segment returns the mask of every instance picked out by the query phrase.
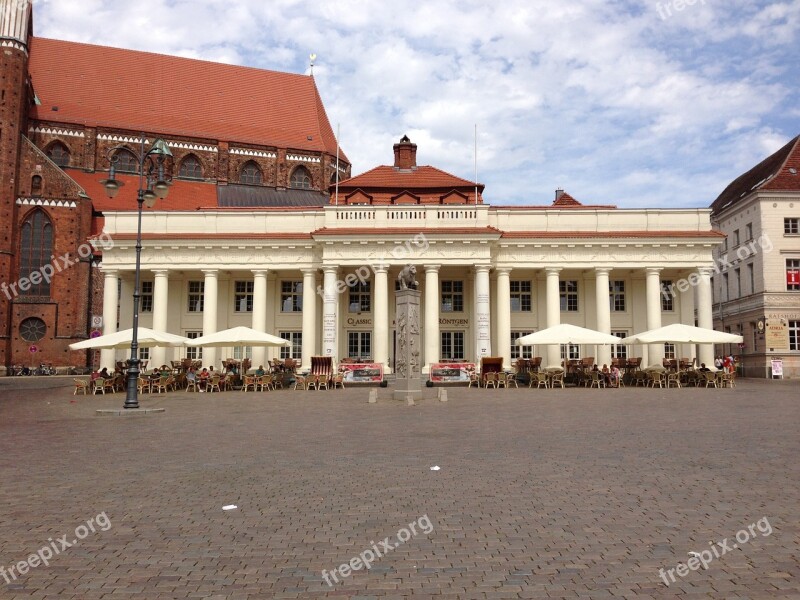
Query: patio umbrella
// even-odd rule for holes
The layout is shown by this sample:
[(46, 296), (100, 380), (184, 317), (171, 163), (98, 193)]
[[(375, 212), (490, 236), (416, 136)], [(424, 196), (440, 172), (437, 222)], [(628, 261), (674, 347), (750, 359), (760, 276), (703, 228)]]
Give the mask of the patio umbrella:
[(620, 344), (620, 338), (609, 334), (569, 324), (561, 324), (518, 338), (516, 343), (521, 346), (536, 345), (573, 344), (600, 345)]
[(187, 341), (186, 346), (220, 347), (243, 346), (286, 346), (290, 345), (290, 341), (279, 337), (244, 326), (240, 326), (228, 329), (206, 335)]
[(743, 336), (682, 324), (674, 324), (639, 333), (622, 339), (621, 344), (677, 343), (694, 344), (710, 344), (743, 343)]
[[(71, 350), (94, 349), (121, 349), (130, 348), (133, 329), (128, 329), (74, 343), (69, 346)], [(139, 326), (137, 338), (139, 348), (160, 347), (180, 347), (189, 341), (188, 338), (173, 334), (158, 331)]]

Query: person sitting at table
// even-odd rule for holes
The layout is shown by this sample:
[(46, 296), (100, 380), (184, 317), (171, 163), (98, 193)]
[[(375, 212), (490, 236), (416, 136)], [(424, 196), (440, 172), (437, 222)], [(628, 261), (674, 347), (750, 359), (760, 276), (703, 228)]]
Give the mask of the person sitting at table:
[(108, 373), (108, 368), (104, 367), (99, 371), (99, 376), (105, 379), (106, 379), (113, 376), (112, 375)]
[(611, 370), (609, 378), (610, 383), (611, 387), (619, 387), (620, 378), (621, 376), (620, 370), (617, 365), (614, 365)]
[(205, 392), (209, 378), (210, 378), (210, 374), (207, 368), (203, 368), (197, 377), (198, 387), (198, 392)]
[(196, 385), (197, 375), (195, 367), (191, 367), (187, 370), (186, 377), (187, 382), (195, 382), (195, 387), (197, 387)]
[(265, 375), (265, 371), (263, 365), (261, 365), (257, 368), (259, 369), (256, 369), (255, 374), (257, 377), (261, 377)]
[(705, 363), (701, 363), (700, 367), (698, 370), (698, 371), (703, 372), (710, 372), (710, 370), (706, 365)]
[(90, 377), (91, 381), (92, 382), (93, 382), (102, 377), (102, 375), (100, 371), (96, 370), (92, 372)]
[(611, 384), (610, 370), (607, 364), (603, 364), (601, 371), (602, 373), (607, 386), (610, 386)]

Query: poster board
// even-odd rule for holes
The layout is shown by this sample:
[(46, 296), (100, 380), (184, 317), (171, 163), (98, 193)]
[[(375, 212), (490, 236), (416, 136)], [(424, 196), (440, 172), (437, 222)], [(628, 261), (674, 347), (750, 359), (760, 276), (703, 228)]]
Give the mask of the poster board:
[(782, 363), (782, 359), (771, 360), (771, 378), (778, 378), (783, 379)]
[(438, 383), (468, 383), (470, 379), (470, 371), (475, 371), (476, 363), (432, 363), (430, 369), (429, 377), (431, 382)]
[(344, 383), (380, 383), (384, 379), (383, 363), (344, 363), (339, 365), (339, 370), (343, 375)]

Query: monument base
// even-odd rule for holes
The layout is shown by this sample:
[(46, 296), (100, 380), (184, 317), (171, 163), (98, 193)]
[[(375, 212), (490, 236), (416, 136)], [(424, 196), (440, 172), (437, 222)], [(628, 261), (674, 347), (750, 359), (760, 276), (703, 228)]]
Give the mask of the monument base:
[(414, 401), (418, 401), (422, 399), (422, 393), (421, 389), (413, 390), (393, 390), (393, 399), (397, 401), (407, 401), (409, 397)]

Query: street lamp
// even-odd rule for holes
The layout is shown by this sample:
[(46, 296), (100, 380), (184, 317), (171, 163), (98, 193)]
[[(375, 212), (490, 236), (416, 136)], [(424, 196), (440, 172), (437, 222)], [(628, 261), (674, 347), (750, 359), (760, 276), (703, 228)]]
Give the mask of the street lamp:
[[(124, 405), (124, 409), (138, 409), (138, 380), (140, 373), (140, 362), (138, 348), (138, 332), (140, 289), (140, 266), (142, 213), (143, 205), (152, 208), (157, 200), (166, 198), (169, 188), (169, 170), (172, 155), (164, 139), (157, 139), (149, 150), (145, 150), (146, 137), (142, 133), (139, 153), (134, 155), (138, 164), (139, 186), (137, 194), (138, 211), (135, 272), (135, 284), (133, 296), (133, 327), (131, 345), (131, 353), (128, 364), (126, 398)], [(124, 150), (130, 153), (130, 149), (124, 146), (115, 146), (109, 150), (108, 157), (111, 165), (108, 178), (100, 181), (104, 185), (107, 196), (113, 199), (125, 182), (116, 180), (116, 165), (120, 159), (120, 152)]]

